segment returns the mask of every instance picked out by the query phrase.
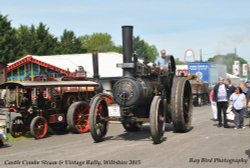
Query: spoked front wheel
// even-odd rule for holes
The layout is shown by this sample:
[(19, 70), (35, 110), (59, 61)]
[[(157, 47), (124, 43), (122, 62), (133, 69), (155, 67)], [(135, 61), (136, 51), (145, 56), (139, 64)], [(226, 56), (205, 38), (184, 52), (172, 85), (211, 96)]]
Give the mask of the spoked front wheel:
[(103, 97), (102, 96), (98, 96), (94, 98), (91, 104), (90, 113), (90, 129), (91, 135), (95, 142), (99, 142), (103, 141), (103, 137), (106, 135), (108, 128), (108, 107), (107, 103)]
[(33, 136), (35, 137), (33, 138), (39, 139), (44, 138), (47, 133), (48, 128), (48, 124), (45, 118), (41, 116), (36, 116), (36, 117), (32, 119), (30, 126), (30, 131), (32, 135)]
[(157, 144), (161, 143), (163, 141), (163, 137), (165, 128), (165, 120), (164, 107), (162, 99), (160, 96), (154, 96), (153, 100), (150, 107), (150, 130), (152, 138), (154, 143)]

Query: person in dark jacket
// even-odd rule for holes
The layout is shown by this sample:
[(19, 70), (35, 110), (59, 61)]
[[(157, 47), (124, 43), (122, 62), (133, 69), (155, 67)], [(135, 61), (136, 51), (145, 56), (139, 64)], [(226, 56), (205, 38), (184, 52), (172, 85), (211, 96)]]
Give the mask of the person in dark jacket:
[(248, 100), (250, 99), (250, 95), (248, 94), (250, 91), (250, 81), (247, 81), (245, 84), (248, 90), (247, 93), (248, 98), (247, 96)]
[(217, 109), (218, 123), (218, 127), (222, 127), (222, 111), (223, 113), (223, 125), (226, 129), (227, 128), (229, 127), (227, 123), (227, 118), (226, 113), (228, 106), (228, 97), (229, 99), (227, 88), (228, 90), (228, 86), (224, 83), (224, 80), (221, 76), (219, 79), (219, 83), (215, 85), (214, 90), (213, 102), (214, 101), (215, 101), (217, 105)]
[(228, 94), (228, 99), (235, 91), (235, 86), (233, 85), (232, 84), (230, 79), (227, 79), (226, 82), (227, 87), (228, 86), (227, 90)]
[(246, 95), (247, 103), (248, 104), (249, 104), (245, 111), (245, 117), (248, 117), (249, 119), (249, 128), (250, 126), (250, 81), (246, 81), (245, 85), (247, 89)]

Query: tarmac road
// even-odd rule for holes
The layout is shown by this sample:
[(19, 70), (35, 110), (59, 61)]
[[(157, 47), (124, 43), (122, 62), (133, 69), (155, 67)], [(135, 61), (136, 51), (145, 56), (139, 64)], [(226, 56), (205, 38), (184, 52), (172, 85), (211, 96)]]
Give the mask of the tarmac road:
[[(110, 124), (109, 131), (106, 140), (100, 143), (94, 143), (89, 133), (79, 135), (70, 133), (62, 135), (52, 135), (46, 138), (39, 140), (29, 139), (12, 143), (0, 149), (0, 168), (7, 167), (7, 168), (18, 167), (33, 168), (42, 167), (49, 167), (53, 168), (62, 167), (70, 168), (75, 167), (93, 168), (98, 167), (110, 168), (114, 167), (153, 168), (190, 168), (197, 167), (206, 168), (210, 167), (225, 168), (231, 167), (236, 168), (250, 167), (250, 128), (235, 130), (232, 128), (217, 128), (216, 123), (210, 119), (212, 115), (209, 105), (200, 107), (194, 107), (193, 112), (193, 129), (187, 133), (173, 133), (171, 125), (168, 125), (167, 130), (164, 135), (165, 141), (158, 145), (154, 145), (151, 140), (148, 125), (144, 125), (142, 132), (132, 133), (126, 133), (120, 124), (114, 123)], [(248, 124), (248, 119), (245, 119), (245, 123)]]

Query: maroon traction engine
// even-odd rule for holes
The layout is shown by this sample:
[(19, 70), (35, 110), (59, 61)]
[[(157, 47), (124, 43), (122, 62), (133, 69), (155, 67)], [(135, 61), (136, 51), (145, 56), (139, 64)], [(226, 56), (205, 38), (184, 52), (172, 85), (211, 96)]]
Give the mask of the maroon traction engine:
[[(8, 82), (1, 85), (1, 89), (6, 89), (6, 106), (11, 114), (16, 113), (10, 124), (10, 132), (13, 137), (18, 137), (29, 131), (37, 139), (45, 137), (49, 127), (56, 133), (63, 133), (68, 128), (75, 133), (83, 133), (89, 131), (89, 112), (90, 106), (89, 104), (92, 97), (96, 94), (102, 92), (102, 88), (98, 81), (99, 77), (98, 68), (98, 57), (97, 52), (93, 52), (94, 81), (86, 80), (86, 71), (82, 72), (80, 76), (76, 74), (75, 77), (63, 77), (61, 81), (51, 80), (40, 81), (41, 77), (35, 77), (36, 81)], [(107, 96), (103, 92), (102, 96)]]
[(1, 87), (7, 89), (7, 95), (6, 97), (7, 101), (6, 106), (9, 110), (10, 114), (16, 113), (15, 117), (12, 120), (10, 126), (10, 132), (13, 137), (18, 137), (29, 131), (37, 139), (43, 138), (47, 133), (49, 126), (53, 130), (58, 133), (64, 132), (69, 125), (70, 130), (76, 133), (82, 133), (89, 130), (89, 124), (88, 120), (89, 110), (89, 99), (95, 95), (95, 88), (98, 87), (98, 83), (90, 81), (24, 81), (22, 82), (5, 82)]

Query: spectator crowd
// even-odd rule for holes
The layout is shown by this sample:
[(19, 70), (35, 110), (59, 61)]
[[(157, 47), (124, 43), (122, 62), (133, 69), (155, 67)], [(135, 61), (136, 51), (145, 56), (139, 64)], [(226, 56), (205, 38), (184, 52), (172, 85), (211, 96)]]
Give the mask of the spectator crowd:
[[(218, 122), (217, 126), (220, 127), (228, 128), (230, 127), (228, 123), (229, 121), (233, 121), (234, 123), (234, 129), (244, 129), (245, 127), (244, 121), (244, 117), (250, 117), (250, 81), (249, 81), (235, 85), (232, 84), (230, 79), (226, 79), (226, 82), (221, 76), (218, 83), (213, 87), (213, 88), (210, 92), (210, 96), (209, 94), (210, 99), (213, 117), (213, 120)], [(250, 128), (250, 124), (249, 122), (249, 126)]]

